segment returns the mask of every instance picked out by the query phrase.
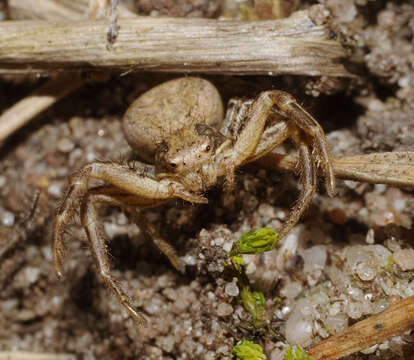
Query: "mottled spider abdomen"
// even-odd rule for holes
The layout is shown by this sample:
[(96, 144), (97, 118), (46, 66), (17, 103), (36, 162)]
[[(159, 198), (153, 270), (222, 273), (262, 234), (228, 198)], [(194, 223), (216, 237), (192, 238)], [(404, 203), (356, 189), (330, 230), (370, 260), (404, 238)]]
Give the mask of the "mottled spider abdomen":
[(221, 125), (223, 118), (223, 107), (220, 95), (215, 87), (208, 81), (200, 78), (186, 77), (168, 81), (157, 86), (142, 95), (132, 103), (126, 112), (123, 121), (123, 128), (126, 140), (139, 157), (148, 162), (153, 163), (157, 147), (164, 141), (170, 141), (172, 134), (194, 127), (196, 123), (203, 123), (216, 128)]

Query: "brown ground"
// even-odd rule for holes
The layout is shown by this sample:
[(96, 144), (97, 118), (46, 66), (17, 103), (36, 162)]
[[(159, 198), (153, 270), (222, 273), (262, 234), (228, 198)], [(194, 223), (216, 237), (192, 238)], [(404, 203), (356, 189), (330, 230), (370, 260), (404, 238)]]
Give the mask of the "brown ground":
[[(0, 260), (0, 351), (13, 350), (74, 354), (66, 358), (100, 359), (226, 359), (234, 343), (245, 337), (262, 344), (269, 359), (278, 360), (285, 343), (285, 326), (288, 316), (281, 313), (284, 307), (292, 308), (301, 299), (315, 297), (315, 289), (329, 297), (331, 304), (340, 298), (344, 320), (350, 324), (376, 311), (392, 292), (404, 297), (414, 294), (411, 271), (403, 271), (395, 265), (387, 276), (377, 269), (378, 280), (362, 281), (351, 274), (350, 286), (372, 293), (368, 310), (355, 311), (354, 304), (367, 305), (367, 299), (353, 298), (348, 289), (335, 282), (332, 268), (347, 278), (350, 244), (366, 246), (374, 235), (375, 242), (393, 253), (413, 246), (412, 216), (414, 208), (413, 188), (394, 189), (383, 186), (339, 182), (337, 197), (329, 199), (321, 186), (300, 226), (294, 232), (302, 258), (288, 275), (277, 269), (275, 254), (247, 259), (249, 277), (265, 292), (268, 325), (253, 329), (248, 314), (228, 289), (233, 280), (222, 268), (229, 244), (249, 229), (265, 226), (277, 228), (297, 195), (297, 181), (295, 177), (263, 169), (250, 168), (239, 170), (236, 190), (229, 194), (215, 188), (208, 194), (210, 205), (195, 206), (176, 201), (148, 212), (152, 219), (175, 245), (188, 264), (186, 275), (177, 273), (144, 234), (117, 208), (101, 209), (101, 217), (109, 238), (114, 271), (149, 320), (148, 328), (138, 328), (109, 293), (96, 272), (83, 232), (76, 222), (67, 236), (66, 276), (64, 281), (58, 282), (52, 266), (51, 235), (55, 212), (72, 172), (93, 159), (120, 159), (128, 155), (128, 147), (121, 132), (120, 120), (127, 106), (141, 93), (173, 75), (138, 74), (121, 77), (115, 74), (108, 82), (88, 85), (66, 98), (4, 143), (0, 150), (0, 248), (13, 244)], [(319, 2), (332, 12), (332, 28), (351, 53), (346, 63), (358, 77), (352, 80), (281, 77), (208, 77), (217, 85), (225, 100), (232, 96), (253, 96), (261, 90), (275, 87), (292, 92), (319, 121), (326, 132), (333, 153), (337, 156), (378, 151), (414, 150), (414, 3), (409, 1), (327, 0)], [(157, 1), (138, 1), (139, 8), (144, 14), (200, 15), (217, 16), (217, 2), (193, 1)], [(352, 359), (407, 359), (414, 350), (411, 337), (406, 335), (375, 348), (371, 354), (357, 354)], [(0, 113), (38, 86), (38, 81), (4, 78), (0, 82)], [(306, 270), (306, 250), (315, 245), (323, 246), (327, 254), (326, 268)], [(327, 317), (323, 310), (314, 307), (312, 316), (320, 316), (322, 327), (314, 327), (310, 342), (315, 343), (326, 337)], [(40, 189), (39, 203), (30, 224), (21, 225), (21, 221), (30, 208), (35, 190)], [(287, 290), (292, 282), (301, 288), (294, 296)]]

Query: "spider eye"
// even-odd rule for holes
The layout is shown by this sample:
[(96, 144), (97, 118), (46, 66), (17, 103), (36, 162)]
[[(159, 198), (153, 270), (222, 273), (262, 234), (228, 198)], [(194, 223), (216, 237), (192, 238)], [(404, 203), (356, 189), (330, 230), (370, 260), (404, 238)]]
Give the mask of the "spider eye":
[(211, 146), (209, 145), (207, 145), (205, 149), (206, 152), (209, 152), (211, 150)]
[(171, 168), (176, 168), (177, 164), (173, 162), (172, 162), (169, 164)]

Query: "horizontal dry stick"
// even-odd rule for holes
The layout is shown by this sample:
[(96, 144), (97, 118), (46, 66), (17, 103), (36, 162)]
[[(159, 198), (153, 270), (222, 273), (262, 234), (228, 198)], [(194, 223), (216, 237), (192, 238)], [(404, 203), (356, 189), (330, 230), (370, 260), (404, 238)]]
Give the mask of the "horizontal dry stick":
[(373, 345), (402, 334), (408, 330), (414, 329), (414, 295), (403, 300), (390, 305), (388, 309), (376, 315), (372, 316), (353, 325), (343, 332), (319, 343), (310, 349), (307, 354), (317, 360), (335, 360), (367, 348)]
[(16, 20), (26, 20), (30, 19), (37, 20), (51, 20), (60, 21), (62, 20), (86, 18), (87, 14), (88, 0), (13, 0), (9, 0), (9, 11), (11, 19)]
[[(30, 19), (37, 20), (51, 20), (55, 21), (84, 19), (88, 18), (88, 12), (89, 0), (9, 0), (9, 10), (11, 19), (16, 20), (26, 20)], [(135, 16), (135, 14), (129, 11), (124, 6), (118, 6), (117, 11), (121, 17), (130, 16)]]
[(0, 67), (5, 71), (9, 69), (23, 69), (27, 71), (62, 69), (114, 69), (119, 70), (177, 72), (185, 73), (194, 72), (228, 74), (265, 74), (272, 75), (287, 74), (336, 76), (345, 77), (351, 75), (340, 62), (347, 54), (338, 41), (329, 39), (330, 31), (328, 27), (315, 25), (309, 17), (307, 11), (300, 11), (286, 19), (253, 22), (201, 19), (140, 17), (119, 19), (120, 32), (110, 52), (107, 50), (106, 43), (108, 20), (83, 21), (75, 22), (11, 21), (0, 22)]
[(23, 351), (13, 351), (8, 352), (0, 352), (0, 360), (75, 360), (77, 356), (70, 354), (59, 354), (43, 353), (39, 353)]
[[(377, 153), (348, 156), (332, 160), (335, 176), (341, 179), (380, 184), (385, 184), (397, 186), (410, 186), (414, 187), (414, 152), (386, 152), (382, 153)], [(271, 153), (256, 161), (265, 166), (275, 168), (279, 170), (292, 172), (296, 170), (297, 159), (296, 157), (275, 153)]]

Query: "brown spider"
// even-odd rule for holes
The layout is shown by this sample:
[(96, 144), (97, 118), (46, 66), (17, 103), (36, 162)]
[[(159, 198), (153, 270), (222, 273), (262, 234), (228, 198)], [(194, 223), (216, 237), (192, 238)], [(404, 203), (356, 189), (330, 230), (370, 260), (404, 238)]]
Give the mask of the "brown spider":
[[(54, 266), (60, 278), (63, 273), (63, 249), (62, 240), (65, 227), (79, 206), (82, 224), (86, 231), (99, 272), (106, 284), (133, 318), (142, 324), (145, 320), (133, 306), (130, 299), (111, 274), (104, 236), (98, 221), (94, 204), (100, 202), (121, 206), (152, 207), (174, 198), (180, 198), (193, 203), (206, 203), (207, 199), (201, 194), (215, 185), (220, 177), (226, 179), (225, 188), (230, 191), (233, 186), (235, 169), (264, 156), (288, 138), (292, 139), (298, 149), (301, 178), (303, 189), (288, 218), (279, 231), (280, 238), (286, 236), (306, 209), (316, 189), (317, 164), (321, 164), (326, 179), (328, 193), (333, 196), (335, 189), (335, 179), (323, 130), (314, 118), (303, 109), (290, 94), (279, 90), (264, 91), (254, 100), (245, 101), (233, 100), (224, 119), (222, 102), (218, 90), (205, 79), (187, 77), (169, 81), (158, 86), (141, 95), (128, 109), (123, 120), (123, 128), (127, 141), (140, 158), (153, 165), (138, 163), (134, 168), (120, 164), (96, 162), (85, 165), (71, 180), (70, 187), (58, 211), (54, 233)], [(169, 259), (175, 268), (180, 270), (184, 267), (172, 246), (166, 242), (143, 216), (136, 211), (134, 217), (141, 229), (149, 233), (158, 247)], [(105, 181), (108, 185), (89, 188), (88, 183), (91, 178)]]

